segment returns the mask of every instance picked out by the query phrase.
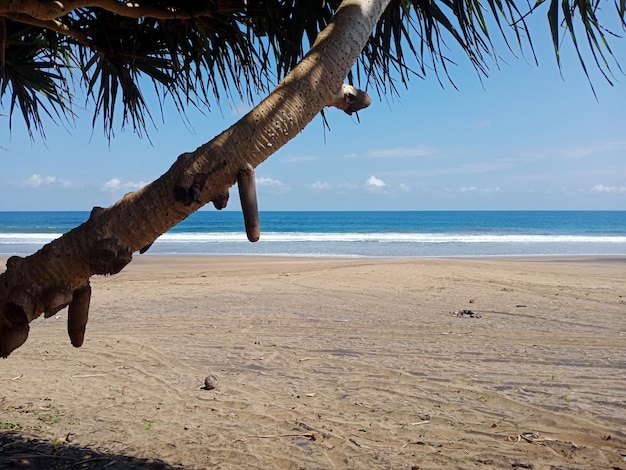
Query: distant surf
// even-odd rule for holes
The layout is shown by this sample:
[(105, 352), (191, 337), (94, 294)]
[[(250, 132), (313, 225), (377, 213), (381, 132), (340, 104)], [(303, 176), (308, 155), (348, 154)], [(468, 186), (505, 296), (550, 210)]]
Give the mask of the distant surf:
[[(174, 255), (252, 255), (358, 257), (460, 257), (519, 256), (616, 255), (626, 255), (626, 211), (448, 211), (412, 212), (261, 212), (261, 240), (253, 244), (246, 240), (241, 214), (234, 211), (202, 211), (194, 214), (160, 237), (150, 249), (149, 254)], [(89, 212), (0, 212), (0, 255), (30, 254), (87, 219)]]

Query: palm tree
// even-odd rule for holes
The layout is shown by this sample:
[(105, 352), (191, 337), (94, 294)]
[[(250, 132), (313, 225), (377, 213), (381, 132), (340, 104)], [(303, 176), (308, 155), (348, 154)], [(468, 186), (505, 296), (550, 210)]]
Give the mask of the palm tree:
[[(432, 70), (437, 77), (446, 77), (448, 60), (442, 50), (446, 38), (454, 39), (481, 73), (487, 75), (489, 60), (497, 60), (490, 33), (494, 28), (511, 49), (533, 46), (525, 18), (542, 10), (542, 0), (533, 6), (510, 0), (344, 0), (256, 1), (222, 0), (199, 1), (141, 0), (126, 3), (115, 0), (0, 0), (0, 98), (8, 99), (9, 123), (19, 111), (31, 135), (43, 132), (42, 113), (56, 120), (71, 119), (75, 81), (93, 102), (94, 124), (101, 118), (106, 134), (111, 137), (116, 124), (118, 100), (122, 106), (120, 126), (129, 125), (141, 135), (152, 116), (139, 88), (143, 78), (151, 80), (161, 99), (172, 99), (182, 114), (190, 105), (206, 109), (223, 91), (249, 97), (255, 92), (269, 90), (275, 78), (281, 80), (270, 94), (237, 123), (194, 151), (180, 155), (167, 172), (145, 188), (127, 195), (108, 209), (94, 208), (88, 221), (26, 258), (11, 257), (0, 279), (0, 356), (6, 357), (27, 339), (30, 322), (43, 313), (48, 317), (68, 305), (68, 331), (73, 345), (82, 345), (88, 315), (91, 275), (116, 274), (129, 263), (135, 251), (144, 252), (158, 236), (210, 201), (219, 209), (226, 206), (229, 188), (238, 181), (250, 240), (258, 239), (253, 169), (299, 132), (326, 106), (335, 106), (349, 113), (369, 105), (368, 95), (342, 82), (358, 81), (382, 94), (394, 92), (397, 79), (405, 84), (411, 75), (424, 76)], [(601, 7), (612, 8), (624, 28), (624, 0), (612, 5), (595, 0), (550, 1), (547, 13), (558, 61), (561, 27), (567, 32), (578, 50), (581, 29), (595, 64), (609, 81), (612, 75), (612, 53), (607, 40), (613, 35), (600, 22)], [(415, 71), (407, 65), (410, 56), (416, 59)]]

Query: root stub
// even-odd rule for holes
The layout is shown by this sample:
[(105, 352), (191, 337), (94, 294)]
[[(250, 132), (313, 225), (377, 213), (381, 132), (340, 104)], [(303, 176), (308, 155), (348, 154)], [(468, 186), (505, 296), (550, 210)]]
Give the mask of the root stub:
[(4, 358), (8, 357), (10, 353), (21, 346), (26, 340), (28, 336), (29, 328), (28, 322), (12, 327), (4, 328), (0, 328), (0, 357)]

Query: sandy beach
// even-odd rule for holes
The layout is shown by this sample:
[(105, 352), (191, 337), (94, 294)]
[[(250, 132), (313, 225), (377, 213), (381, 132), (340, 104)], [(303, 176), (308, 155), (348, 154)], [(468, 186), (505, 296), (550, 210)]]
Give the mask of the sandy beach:
[[(325, 469), (626, 469), (626, 258), (410, 259), (318, 259), (314, 258), (138, 256), (119, 276), (94, 278), (91, 313), (84, 347), (73, 349), (66, 334), (66, 312), (32, 322), (29, 340), (0, 365), (0, 468), (46, 468)], [(208, 375), (217, 377), (218, 387), (210, 391), (203, 386)]]

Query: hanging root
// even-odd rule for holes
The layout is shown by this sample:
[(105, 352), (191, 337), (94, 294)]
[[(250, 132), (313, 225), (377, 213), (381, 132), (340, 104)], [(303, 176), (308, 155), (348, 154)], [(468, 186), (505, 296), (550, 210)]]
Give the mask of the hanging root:
[(88, 316), (91, 294), (91, 287), (88, 282), (86, 285), (74, 291), (71, 303), (69, 304), (67, 325), (68, 329), (68, 333), (72, 345), (77, 348), (83, 344)]
[(254, 170), (249, 164), (245, 169), (238, 170), (237, 181), (246, 231), (247, 237), (251, 242), (255, 242), (259, 240), (260, 236), (260, 223), (258, 211)]

